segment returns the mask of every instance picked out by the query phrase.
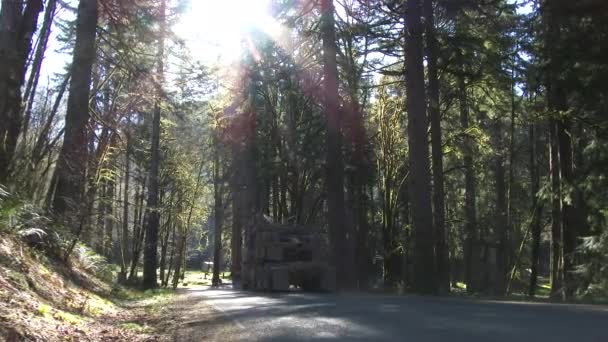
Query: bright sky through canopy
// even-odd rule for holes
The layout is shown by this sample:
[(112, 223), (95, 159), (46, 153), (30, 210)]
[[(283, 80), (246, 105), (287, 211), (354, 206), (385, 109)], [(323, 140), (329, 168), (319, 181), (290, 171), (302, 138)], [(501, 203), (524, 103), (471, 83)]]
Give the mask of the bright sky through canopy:
[(194, 58), (203, 62), (209, 62), (219, 60), (226, 63), (236, 60), (240, 55), (242, 48), (242, 41), (249, 29), (255, 29), (263, 31), (272, 36), (278, 34), (280, 30), (280, 26), (268, 11), (270, 0), (189, 0), (185, 11), (174, 28), (175, 33), (184, 39)]

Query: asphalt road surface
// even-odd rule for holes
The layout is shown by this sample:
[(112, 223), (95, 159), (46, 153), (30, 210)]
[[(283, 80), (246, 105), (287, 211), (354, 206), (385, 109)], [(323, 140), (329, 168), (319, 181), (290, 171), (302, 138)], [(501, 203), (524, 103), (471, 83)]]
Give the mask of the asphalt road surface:
[[(191, 289), (184, 293), (184, 312), (193, 319), (185, 336), (176, 340), (197, 340), (202, 337), (207, 340), (262, 341), (312, 341), (317, 340), (340, 341), (446, 341), (450, 342), (491, 341), (608, 342), (608, 307), (598, 306), (479, 301), (462, 299), (409, 296), (392, 296), (349, 294), (311, 294), (305, 293), (265, 294), (224, 289)], [(197, 310), (204, 313), (202, 317), (196, 318)]]

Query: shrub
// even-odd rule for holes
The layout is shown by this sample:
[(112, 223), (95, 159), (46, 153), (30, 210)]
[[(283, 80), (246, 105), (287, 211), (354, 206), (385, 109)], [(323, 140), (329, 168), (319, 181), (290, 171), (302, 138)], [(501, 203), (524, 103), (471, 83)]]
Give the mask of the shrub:
[(109, 263), (105, 257), (98, 254), (93, 250), (87, 246), (79, 242), (74, 251), (73, 257), (78, 264), (85, 270), (90, 273), (107, 282), (111, 282), (114, 280), (115, 266)]
[(592, 236), (584, 237), (579, 247), (578, 252), (584, 262), (576, 268), (576, 272), (581, 278), (585, 286), (581, 287), (580, 295), (592, 299), (608, 299), (608, 231), (604, 230), (601, 234)]

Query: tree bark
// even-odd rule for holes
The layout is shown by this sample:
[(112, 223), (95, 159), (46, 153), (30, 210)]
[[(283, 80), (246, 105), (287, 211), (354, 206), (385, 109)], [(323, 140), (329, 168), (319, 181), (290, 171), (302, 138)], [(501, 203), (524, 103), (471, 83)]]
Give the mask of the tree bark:
[(56, 11), (57, 0), (49, 0), (45, 10), (43, 22), (39, 34), (39, 39), (34, 56), (29, 77), (25, 87), (25, 91), (23, 99), (27, 104), (24, 111), (25, 113), (22, 136), (26, 139), (31, 117), (32, 108), (40, 75), (40, 71), (49, 40), (52, 25)]
[[(578, 234), (578, 223), (580, 222), (577, 217), (578, 213), (577, 208), (574, 207), (573, 201), (576, 197), (576, 191), (574, 181), (573, 147), (571, 135), (573, 134), (571, 128), (571, 119), (562, 119), (558, 124), (558, 140), (560, 159), (560, 169), (562, 180), (562, 191), (566, 188), (568, 192), (567, 195), (562, 192), (562, 221), (563, 255), (563, 273), (564, 299), (571, 299), (575, 294), (577, 286), (575, 274), (575, 252), (577, 244)], [(572, 198), (572, 200), (567, 199)]]
[(564, 299), (572, 297), (576, 289), (576, 284), (574, 274), (574, 255), (578, 233), (577, 220), (577, 212), (569, 198), (575, 198), (574, 183), (573, 146), (571, 138), (571, 119), (564, 114), (568, 109), (566, 82), (559, 77), (565, 67), (561, 50), (563, 46), (561, 33), (565, 23), (562, 10), (565, 3), (553, 0), (547, 0), (544, 5), (543, 17), (546, 26), (545, 45), (547, 57), (546, 79), (547, 97), (547, 106), (552, 115), (550, 122), (551, 134), (551, 159), (553, 204), (552, 211), (553, 254), (552, 259), (552, 281), (555, 281), (555, 287), (552, 282), (552, 296), (560, 296)]
[(562, 214), (561, 205), (561, 181), (559, 157), (556, 122), (551, 120), (549, 124), (550, 128), (550, 159), (551, 191), (552, 217), (551, 230), (551, 288), (551, 297), (561, 297), (562, 289), (562, 222), (561, 218)]
[(170, 203), (169, 208), (169, 213), (166, 221), (161, 230), (160, 235), (161, 238), (160, 243), (161, 243), (160, 250), (160, 266), (159, 275), (161, 286), (164, 286), (164, 282), (166, 273), (167, 265), (167, 255), (169, 248), (169, 242), (170, 232), (175, 229), (175, 225), (172, 215), (171, 211), (173, 211), (172, 205)]
[(10, 172), (10, 165), (13, 159), (18, 139), (22, 126), (22, 106), (21, 89), (24, 84), (28, 58), (32, 47), (32, 38), (37, 26), (38, 15), (43, 9), (42, 0), (31, 0), (25, 1), (3, 0), (0, 12), (0, 66), (0, 114), (0, 166), (0, 183), (5, 183), (8, 179)]
[(413, 273), (412, 286), (414, 291), (420, 293), (434, 293), (438, 291), (435, 271), (435, 263), (433, 221), (431, 198), (429, 154), (429, 147), (427, 138), (428, 120), (426, 113), (425, 88), (423, 60), (423, 27), (421, 21), (421, 0), (408, 0), (406, 6), (407, 37), (406, 46), (406, 80), (408, 123), (409, 161), (410, 167), (409, 187), (412, 212), (413, 266)]
[(65, 219), (67, 224), (77, 226), (75, 219), (81, 220), (80, 216), (85, 209), (81, 205), (86, 205), (84, 197), (84, 190), (86, 178), (87, 152), (87, 126), (89, 119), (89, 104), (92, 69), (96, 54), (96, 48), (95, 44), (98, 15), (98, 5), (97, 0), (81, 0), (79, 4), (76, 29), (76, 41), (74, 49), (74, 55), (70, 73), (71, 77), (65, 122), (64, 142), (58, 160), (56, 169), (57, 179), (57, 185), (53, 204), (53, 208), (56, 214)]
[(103, 199), (104, 211), (104, 224), (106, 232), (106, 240), (104, 244), (108, 259), (114, 261), (116, 257), (113, 253), (114, 250), (113, 245), (114, 240), (113, 235), (115, 225), (114, 210), (115, 183), (115, 179), (109, 179), (106, 183), (105, 195)]
[(171, 251), (168, 262), (168, 269), (166, 275), (162, 280), (162, 287), (167, 287), (169, 282), (174, 265), (174, 261), (176, 250), (176, 232), (178, 223), (177, 223), (172, 226), (171, 242)]
[[(234, 144), (233, 159), (234, 166), (233, 167), (234, 172), (232, 182), (232, 226), (231, 249), (231, 273), (234, 286), (240, 286), (242, 263), (242, 235), (244, 218), (243, 217), (243, 182), (241, 164), (240, 144)], [(277, 214), (278, 200), (278, 190), (275, 184), (273, 192), (273, 211), (275, 222), (278, 218)]]
[(214, 154), (213, 166), (214, 206), (214, 232), (213, 267), (212, 286), (217, 286), (221, 285), (220, 275), (222, 242), (221, 244), (223, 210), (221, 184), (220, 183), (220, 166), (219, 143), (219, 132), (214, 132), (213, 142)]
[(449, 251), (445, 221), (445, 202), (442, 139), (441, 116), (439, 104), (439, 88), (437, 60), (439, 53), (439, 48), (437, 40), (434, 19), (433, 0), (424, 0), (424, 8), (427, 54), (428, 86), (428, 106), (431, 128), (432, 164), (433, 188), (433, 211), (435, 231), (436, 255), (436, 269), (440, 293), (449, 293), (450, 289), (450, 268)]
[(128, 279), (129, 282), (134, 282), (137, 275), (136, 271), (140, 259), (142, 246), (144, 242), (145, 228), (145, 223), (141, 221), (146, 221), (143, 212), (145, 211), (144, 204), (144, 189), (146, 180), (143, 180), (139, 191), (135, 197), (136, 201), (133, 220), (132, 256)]
[(337, 288), (350, 288), (355, 286), (354, 267), (354, 243), (350, 225), (346, 224), (345, 200), (344, 195), (344, 168), (342, 152), (341, 121), (338, 88), (338, 73), (336, 56), (337, 52), (335, 29), (334, 9), (333, 0), (321, 0), (321, 22), (320, 26), (323, 52), (323, 83), (324, 95), (323, 104), (326, 117), (326, 176), (327, 202), (328, 208), (327, 217), (332, 249), (332, 261), (336, 268)]
[[(33, 169), (42, 161), (48, 152), (50, 152), (48, 141), (50, 139), (49, 134), (51, 131), (54, 120), (67, 88), (71, 77), (67, 74), (59, 87), (57, 94), (50, 113), (36, 140), (33, 148), (30, 161)], [(52, 199), (46, 202), (50, 204)]]
[(104, 252), (106, 252), (107, 230), (106, 232), (105, 218), (107, 210), (105, 197), (107, 192), (107, 182), (102, 180), (98, 186), (98, 195), (99, 195), (97, 207), (96, 238), (95, 249), (98, 254), (103, 255), (108, 255)]
[(514, 214), (513, 210), (514, 196), (513, 190), (514, 186), (514, 173), (516, 153), (516, 121), (517, 117), (516, 108), (517, 87), (516, 70), (516, 57), (518, 53), (518, 47), (516, 46), (512, 59), (511, 82), (511, 114), (510, 121), (509, 144), (509, 151), (507, 194), (507, 223), (509, 246), (507, 251), (507, 269), (512, 266), (515, 260), (515, 251), (519, 243), (521, 232), (516, 231), (514, 221)]
[(189, 230), (188, 225), (182, 230), (181, 234), (178, 247), (177, 257), (175, 260), (175, 270), (173, 275), (172, 284), (173, 289), (176, 289), (179, 283), (179, 280), (182, 273), (182, 260), (185, 255), (186, 241)]
[(508, 255), (509, 251), (507, 214), (508, 208), (506, 196), (507, 192), (505, 181), (505, 164), (504, 151), (502, 139), (502, 123), (499, 117), (494, 124), (494, 145), (495, 149), (494, 164), (494, 179), (496, 200), (495, 225), (495, 234), (497, 243), (496, 260), (496, 277), (494, 281), (493, 291), (495, 295), (503, 296), (506, 292), (508, 275), (509, 270), (508, 265)]
[(128, 260), (128, 248), (129, 226), (129, 202), (130, 180), (131, 173), (130, 172), (130, 157), (131, 143), (130, 128), (131, 122), (130, 113), (127, 116), (127, 122), (125, 132), (125, 138), (126, 142), (125, 155), (124, 184), (123, 203), (123, 216), (121, 236), (120, 244), (121, 252), (120, 274), (122, 278), (126, 279)]
[(160, 22), (160, 33), (157, 57), (156, 88), (156, 96), (153, 114), (151, 145), (151, 158), (147, 210), (147, 222), (145, 238), (144, 259), (144, 268), (143, 281), (142, 285), (144, 289), (149, 289), (157, 287), (157, 274), (156, 270), (158, 265), (157, 254), (158, 256), (158, 240), (160, 219), (159, 192), (160, 147), (161, 113), (161, 103), (163, 95), (164, 68), (166, 17), (166, 0), (161, 1), (159, 18)]
[(540, 188), (540, 179), (537, 158), (539, 158), (539, 153), (540, 149), (537, 131), (537, 125), (531, 124), (529, 128), (530, 158), (531, 194), (532, 202), (531, 215), (532, 219), (531, 224), (532, 239), (531, 254), (531, 273), (528, 295), (534, 297), (536, 293), (537, 282), (538, 278), (538, 272), (540, 257), (540, 247), (542, 227), (541, 225), (542, 211), (542, 207), (539, 200), (538, 195)]
[(476, 211), (475, 178), (472, 151), (472, 146), (473, 142), (468, 131), (469, 127), (469, 112), (464, 75), (458, 75), (459, 86), (460, 120), (464, 136), (463, 141), (464, 166), (465, 180), (465, 236), (464, 249), (465, 279), (468, 293), (473, 293), (478, 290), (478, 279), (480, 270), (479, 267), (479, 237), (476, 218)]

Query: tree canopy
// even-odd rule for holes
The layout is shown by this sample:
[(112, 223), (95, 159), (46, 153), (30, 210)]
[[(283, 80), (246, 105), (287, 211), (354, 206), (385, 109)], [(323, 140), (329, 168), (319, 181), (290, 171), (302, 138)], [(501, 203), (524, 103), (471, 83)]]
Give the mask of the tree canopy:
[[(149, 288), (177, 286), (187, 268), (200, 268), (205, 261), (214, 263), (213, 283), (219, 285), (221, 272), (229, 269), (236, 284), (248, 267), (246, 248), (252, 227), (263, 222), (322, 231), (329, 246), (328, 262), (335, 268), (338, 288), (444, 294), (453, 291), (503, 296), (513, 293), (567, 299), (608, 296), (608, 183), (607, 56), (608, 6), (601, 0), (499, 0), (483, 1), (429, 0), (379, 1), (375, 0), (265, 1), (262, 20), (251, 19), (239, 33), (241, 51), (235, 58), (201, 58), (200, 49), (178, 29), (193, 8), (192, 0), (105, 1), (2, 0), (0, 11), (0, 182), (3, 190), (46, 211), (62, 241), (62, 253), (67, 258), (80, 241), (120, 266), (119, 281)], [(187, 32), (211, 35), (190, 23)], [(216, 27), (218, 39), (229, 39), (221, 34), (228, 27)], [(52, 55), (67, 55), (64, 67)], [(10, 211), (1, 210), (2, 219), (9, 221)]]

